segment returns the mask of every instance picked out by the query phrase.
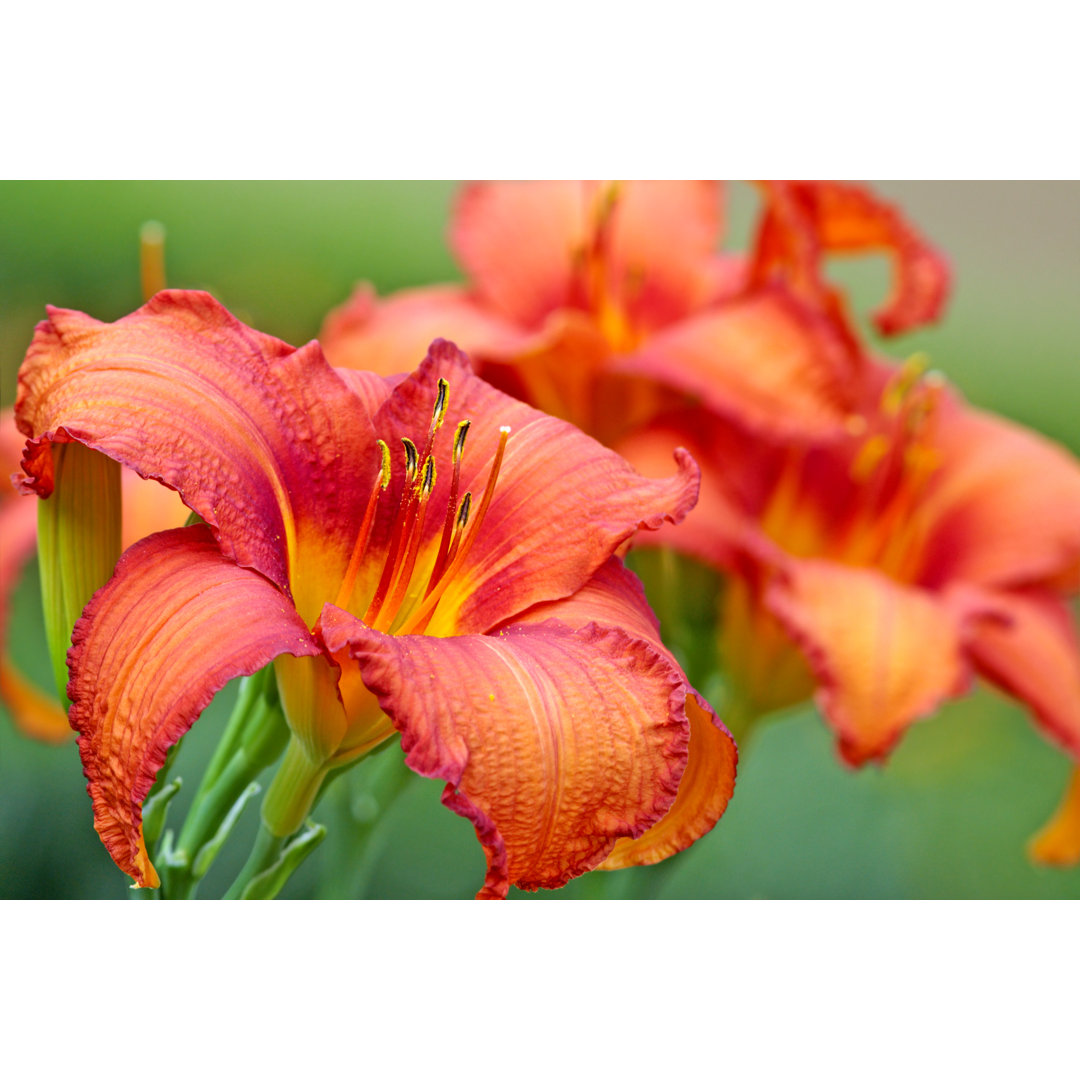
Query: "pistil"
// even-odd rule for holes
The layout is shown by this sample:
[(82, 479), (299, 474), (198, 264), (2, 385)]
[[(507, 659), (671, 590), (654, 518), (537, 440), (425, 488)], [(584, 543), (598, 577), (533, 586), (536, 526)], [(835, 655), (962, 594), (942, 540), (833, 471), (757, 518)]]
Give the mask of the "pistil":
[(377, 440), (381, 456), (381, 466), (370, 494), (365, 513), (344, 578), (335, 602), (336, 606), (346, 608), (353, 591), (370, 535), (380, 494), (388, 487), (391, 477), (391, 467), (389, 449), (385, 442)]

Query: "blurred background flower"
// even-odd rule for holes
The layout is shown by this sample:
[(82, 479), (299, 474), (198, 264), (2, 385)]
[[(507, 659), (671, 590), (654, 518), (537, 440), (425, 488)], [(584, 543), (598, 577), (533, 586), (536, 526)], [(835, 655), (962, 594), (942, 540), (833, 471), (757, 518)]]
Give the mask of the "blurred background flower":
[[(807, 710), (760, 729), (723, 826), (674, 860), (655, 890), (667, 897), (1047, 897), (1080, 895), (1080, 871), (1033, 867), (1025, 855), (1025, 841), (1052, 813), (1066, 785), (1071, 763), (1037, 733), (1018, 706), (987, 690), (943, 708), (935, 723), (913, 727), (884, 770), (848, 771), (837, 761), (827, 729)], [(438, 183), (124, 183), (0, 183), (0, 407), (13, 402), (16, 371), (46, 303), (81, 309), (103, 320), (115, 320), (140, 304), (138, 238), (142, 222), (156, 218), (167, 226), (167, 280), (171, 286), (208, 288), (246, 322), (297, 345), (317, 334), (325, 316), (365, 279), (380, 292), (462, 279), (445, 241), (455, 185)], [(953, 264), (955, 288), (942, 322), (880, 346), (888, 356), (923, 350), (974, 404), (1022, 422), (1080, 452), (1074, 417), (1080, 394), (1080, 184), (884, 183), (875, 185)], [(0, 897), (123, 897), (125, 886), (96, 838), (75, 745), (47, 746), (25, 739), (0, 715)], [(470, 827), (440, 807), (441, 783), (411, 777), (374, 834), (363, 872), (327, 884), (324, 872), (336, 860), (333, 831), (282, 895), (467, 896), (484, 867)], [(33, 563), (14, 596), (9, 646), (21, 670), (51, 690)], [(846, 288), (869, 340), (879, 341), (864, 317), (888, 295), (891, 269), (884, 258), (832, 259), (828, 276)], [(184, 743), (192, 780), (208, 758), (229, 706), (224, 694)], [(750, 188), (734, 188), (724, 246), (743, 250), (759, 197)], [(372, 808), (345, 787), (331, 791), (322, 809), (365, 830)], [(641, 888), (650, 869), (610, 874), (609, 892), (618, 893), (621, 881)], [(546, 897), (589, 896), (592, 875)], [(237, 870), (223, 854), (216, 871), (226, 880)]]

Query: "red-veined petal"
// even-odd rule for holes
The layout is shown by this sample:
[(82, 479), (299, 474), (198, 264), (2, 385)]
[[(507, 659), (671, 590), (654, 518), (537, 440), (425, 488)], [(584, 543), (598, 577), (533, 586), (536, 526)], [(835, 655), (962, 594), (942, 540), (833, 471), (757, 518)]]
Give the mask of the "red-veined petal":
[(673, 802), (686, 761), (688, 726), (683, 706), (687, 691), (678, 671), (654, 646), (614, 628), (591, 625), (576, 631), (553, 621), (537, 626), (513, 627), (496, 635), (446, 638), (384, 636), (328, 605), (322, 622), (326, 646), (336, 652), (347, 642), (365, 681), (400, 732), (408, 766), (421, 775), (447, 780), (444, 803), (473, 822), (490, 866), (480, 897), (504, 897), (509, 886), (554, 888), (601, 863), (621, 836), (637, 837), (664, 815)]
[(287, 596), (258, 573), (239, 567), (223, 555), (205, 525), (156, 534), (133, 546), (120, 560), (113, 578), (94, 596), (75, 627), (69, 658), (72, 726), (80, 732), (79, 748), (94, 808), (95, 827), (117, 865), (143, 886), (155, 886), (158, 880), (142, 839), (142, 804), (169, 749), (188, 729), (214, 696), (230, 679), (260, 670), (281, 652), (304, 657), (320, 651)]
[[(711, 829), (722, 815), (734, 790), (738, 754), (733, 738), (707, 702), (690, 687), (684, 676), (685, 699), (684, 708), (691, 729), (686, 769), (680, 781), (678, 796), (663, 819), (636, 839), (621, 839), (603, 866), (604, 870), (655, 863), (687, 847)], [(634, 636), (646, 639), (676, 663), (661, 641), (658, 625), (638, 578), (613, 556), (583, 588), (564, 600), (539, 604), (514, 619), (514, 625), (538, 624), (552, 618), (576, 630), (593, 623), (619, 627)]]
[[(21, 370), (16, 412), (20, 427), (30, 440), (24, 459), (28, 487), (47, 497), (52, 485), (49, 441), (77, 440), (174, 489), (213, 529), (225, 553), (242, 565), (254, 567), (284, 589), (289, 589), (291, 567), (303, 560), (306, 579), (343, 573), (366, 494), (378, 466), (370, 420), (359, 399), (328, 366), (316, 341), (297, 349), (243, 325), (206, 293), (172, 291), (160, 293), (134, 314), (108, 325), (77, 312), (54, 309), (39, 327)], [(323, 573), (324, 559), (335, 564)]]

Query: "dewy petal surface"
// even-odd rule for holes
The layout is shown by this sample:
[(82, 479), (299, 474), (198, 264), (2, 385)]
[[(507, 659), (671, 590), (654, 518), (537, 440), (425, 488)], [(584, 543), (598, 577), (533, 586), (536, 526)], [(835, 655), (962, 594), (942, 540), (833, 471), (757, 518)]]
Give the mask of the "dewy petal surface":
[[(350, 498), (341, 461), (363, 462), (373, 454), (374, 435), (361, 401), (328, 366), (316, 342), (299, 350), (243, 325), (206, 293), (173, 291), (160, 293), (137, 312), (109, 325), (78, 312), (54, 309), (39, 327), (22, 368), (16, 409), (22, 431), (33, 440), (24, 459), (28, 485), (44, 497), (52, 489), (50, 439), (76, 439), (173, 488), (212, 527), (226, 555), (258, 570), (286, 590), (301, 546), (314, 553), (342, 550), (346, 559), (355, 528), (356, 500)], [(354, 482), (369, 485), (369, 475)]]
[(364, 679), (401, 734), (407, 765), (419, 774), (447, 780), (443, 803), (472, 821), (489, 860), (482, 897), (504, 897), (511, 883), (526, 889), (554, 888), (601, 863), (620, 836), (638, 836), (665, 814), (676, 796), (687, 755), (687, 727), (681, 706), (686, 692), (679, 671), (651, 645), (616, 628), (591, 625), (576, 631), (555, 622), (510, 628), (495, 635), (445, 638), (382, 635), (329, 606), (321, 621), (327, 648), (336, 653), (347, 642)]
[(852, 765), (886, 757), (906, 727), (933, 710), (941, 701), (961, 693), (969, 681), (968, 665), (962, 654), (960, 619), (932, 594), (898, 584), (875, 570), (843, 566), (818, 559), (789, 560), (786, 577), (773, 583), (765, 600), (806, 654), (820, 686), (816, 697), (824, 714), (838, 734), (840, 753)]
[[(723, 814), (734, 790), (738, 754), (733, 738), (705, 700), (682, 679), (686, 694), (683, 706), (690, 730), (687, 766), (680, 781), (678, 796), (664, 818), (636, 839), (621, 838), (602, 867), (607, 870), (654, 863), (684, 849), (710, 830)], [(538, 605), (516, 619), (515, 624), (538, 624), (552, 618), (577, 630), (591, 623), (617, 626), (648, 641), (675, 663), (662, 643), (656, 618), (648, 605), (640, 581), (624, 567), (619, 559), (612, 557), (582, 589), (564, 600)]]
[(76, 624), (69, 659), (72, 726), (80, 732), (79, 746), (98, 832), (117, 865), (143, 886), (155, 886), (158, 879), (142, 840), (142, 804), (169, 749), (189, 728), (218, 690), (232, 678), (258, 671), (282, 652), (304, 657), (320, 651), (287, 597), (261, 575), (238, 566), (222, 554), (205, 525), (156, 534), (130, 548), (120, 560), (113, 578), (95, 595)]
[[(442, 429), (451, 434), (460, 420), (473, 418), (462, 462), (460, 487), (477, 497), (485, 485), (503, 424), (511, 430), (494, 495), (475, 544), (448, 589), (428, 632), (435, 634), (482, 633), (537, 602), (569, 595), (581, 586), (640, 527), (653, 530), (666, 521), (680, 521), (697, 500), (699, 470), (686, 452), (675, 452), (673, 476), (655, 480), (643, 478), (620, 457), (566, 423), (539, 412), (499, 392), (473, 375), (458, 350), (449, 342), (436, 342), (418, 373), (402, 382), (376, 418), (376, 428), (389, 444), (423, 430), (431, 419), (432, 389), (439, 376), (449, 382), (449, 406)], [(445, 506), (452, 470), (447, 461), (439, 461), (432, 505)], [(429, 548), (443, 527), (438, 514), (428, 514), (426, 528)], [(402, 481), (398, 475), (389, 493), (396, 498)], [(385, 529), (372, 545), (386, 544)], [(443, 448), (449, 447), (452, 435), (443, 434)]]

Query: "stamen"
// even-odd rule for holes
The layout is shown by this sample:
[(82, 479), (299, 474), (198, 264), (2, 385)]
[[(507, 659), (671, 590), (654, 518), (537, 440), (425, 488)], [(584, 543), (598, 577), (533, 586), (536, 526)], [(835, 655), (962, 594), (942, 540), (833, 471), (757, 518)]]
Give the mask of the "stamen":
[(915, 353), (907, 359), (887, 384), (881, 396), (881, 406), (884, 413), (890, 416), (897, 415), (902, 405), (912, 390), (919, 382), (928, 365), (929, 359), (925, 353)]
[(388, 446), (381, 440), (377, 440), (381, 458), (381, 467), (370, 495), (363, 519), (346, 572), (335, 603), (337, 607), (345, 608), (351, 596), (370, 535), (379, 496), (388, 486), (391, 478), (390, 455)]
[(447, 557), (447, 562), (452, 562), (456, 555), (462, 534), (468, 522), (471, 503), (471, 492), (466, 492), (457, 516)]
[(890, 449), (890, 444), (887, 438), (881, 434), (875, 434), (864, 441), (851, 464), (849, 474), (853, 481), (861, 483), (867, 479), (888, 454)]
[(423, 632), (430, 621), (436, 607), (450, 582), (467, 557), (478, 536), (491, 500), (511, 429), (507, 425), (499, 428), (500, 438), (477, 516), (465, 539), (437, 585), (427, 596), (417, 611), (406, 620), (399, 632), (405, 634)]
[(432, 590), (440, 577), (445, 566), (447, 559), (453, 557), (448, 554), (455, 523), (456, 506), (460, 475), (460, 466), (467, 434), (472, 421), (466, 419), (459, 423), (455, 433), (452, 458), (454, 468), (451, 485), (451, 490), (440, 545), (428, 587), (428, 594)]
[(416, 512), (411, 517), (407, 536), (402, 546), (404, 555), (400, 562), (394, 585), (389, 597), (381, 611), (375, 613), (374, 620), (369, 625), (378, 630), (385, 631), (390, 627), (401, 606), (413, 574), (430, 496), (434, 487), (436, 475), (434, 460), (429, 456), (425, 463)]
[(417, 474), (417, 453), (415, 444), (405, 436), (401, 440), (406, 454), (405, 486), (392, 531), (385, 563), (374, 595), (363, 618), (364, 622), (370, 626), (378, 615), (389, 591), (395, 571), (399, 564), (399, 556), (408, 540), (408, 528), (413, 521), (419, 487), (415, 482)]
[(439, 378), (438, 383), (436, 401), (433, 410), (432, 423), (430, 433), (433, 436), (443, 422), (448, 406), (448, 384), (447, 380), (443, 378)]

